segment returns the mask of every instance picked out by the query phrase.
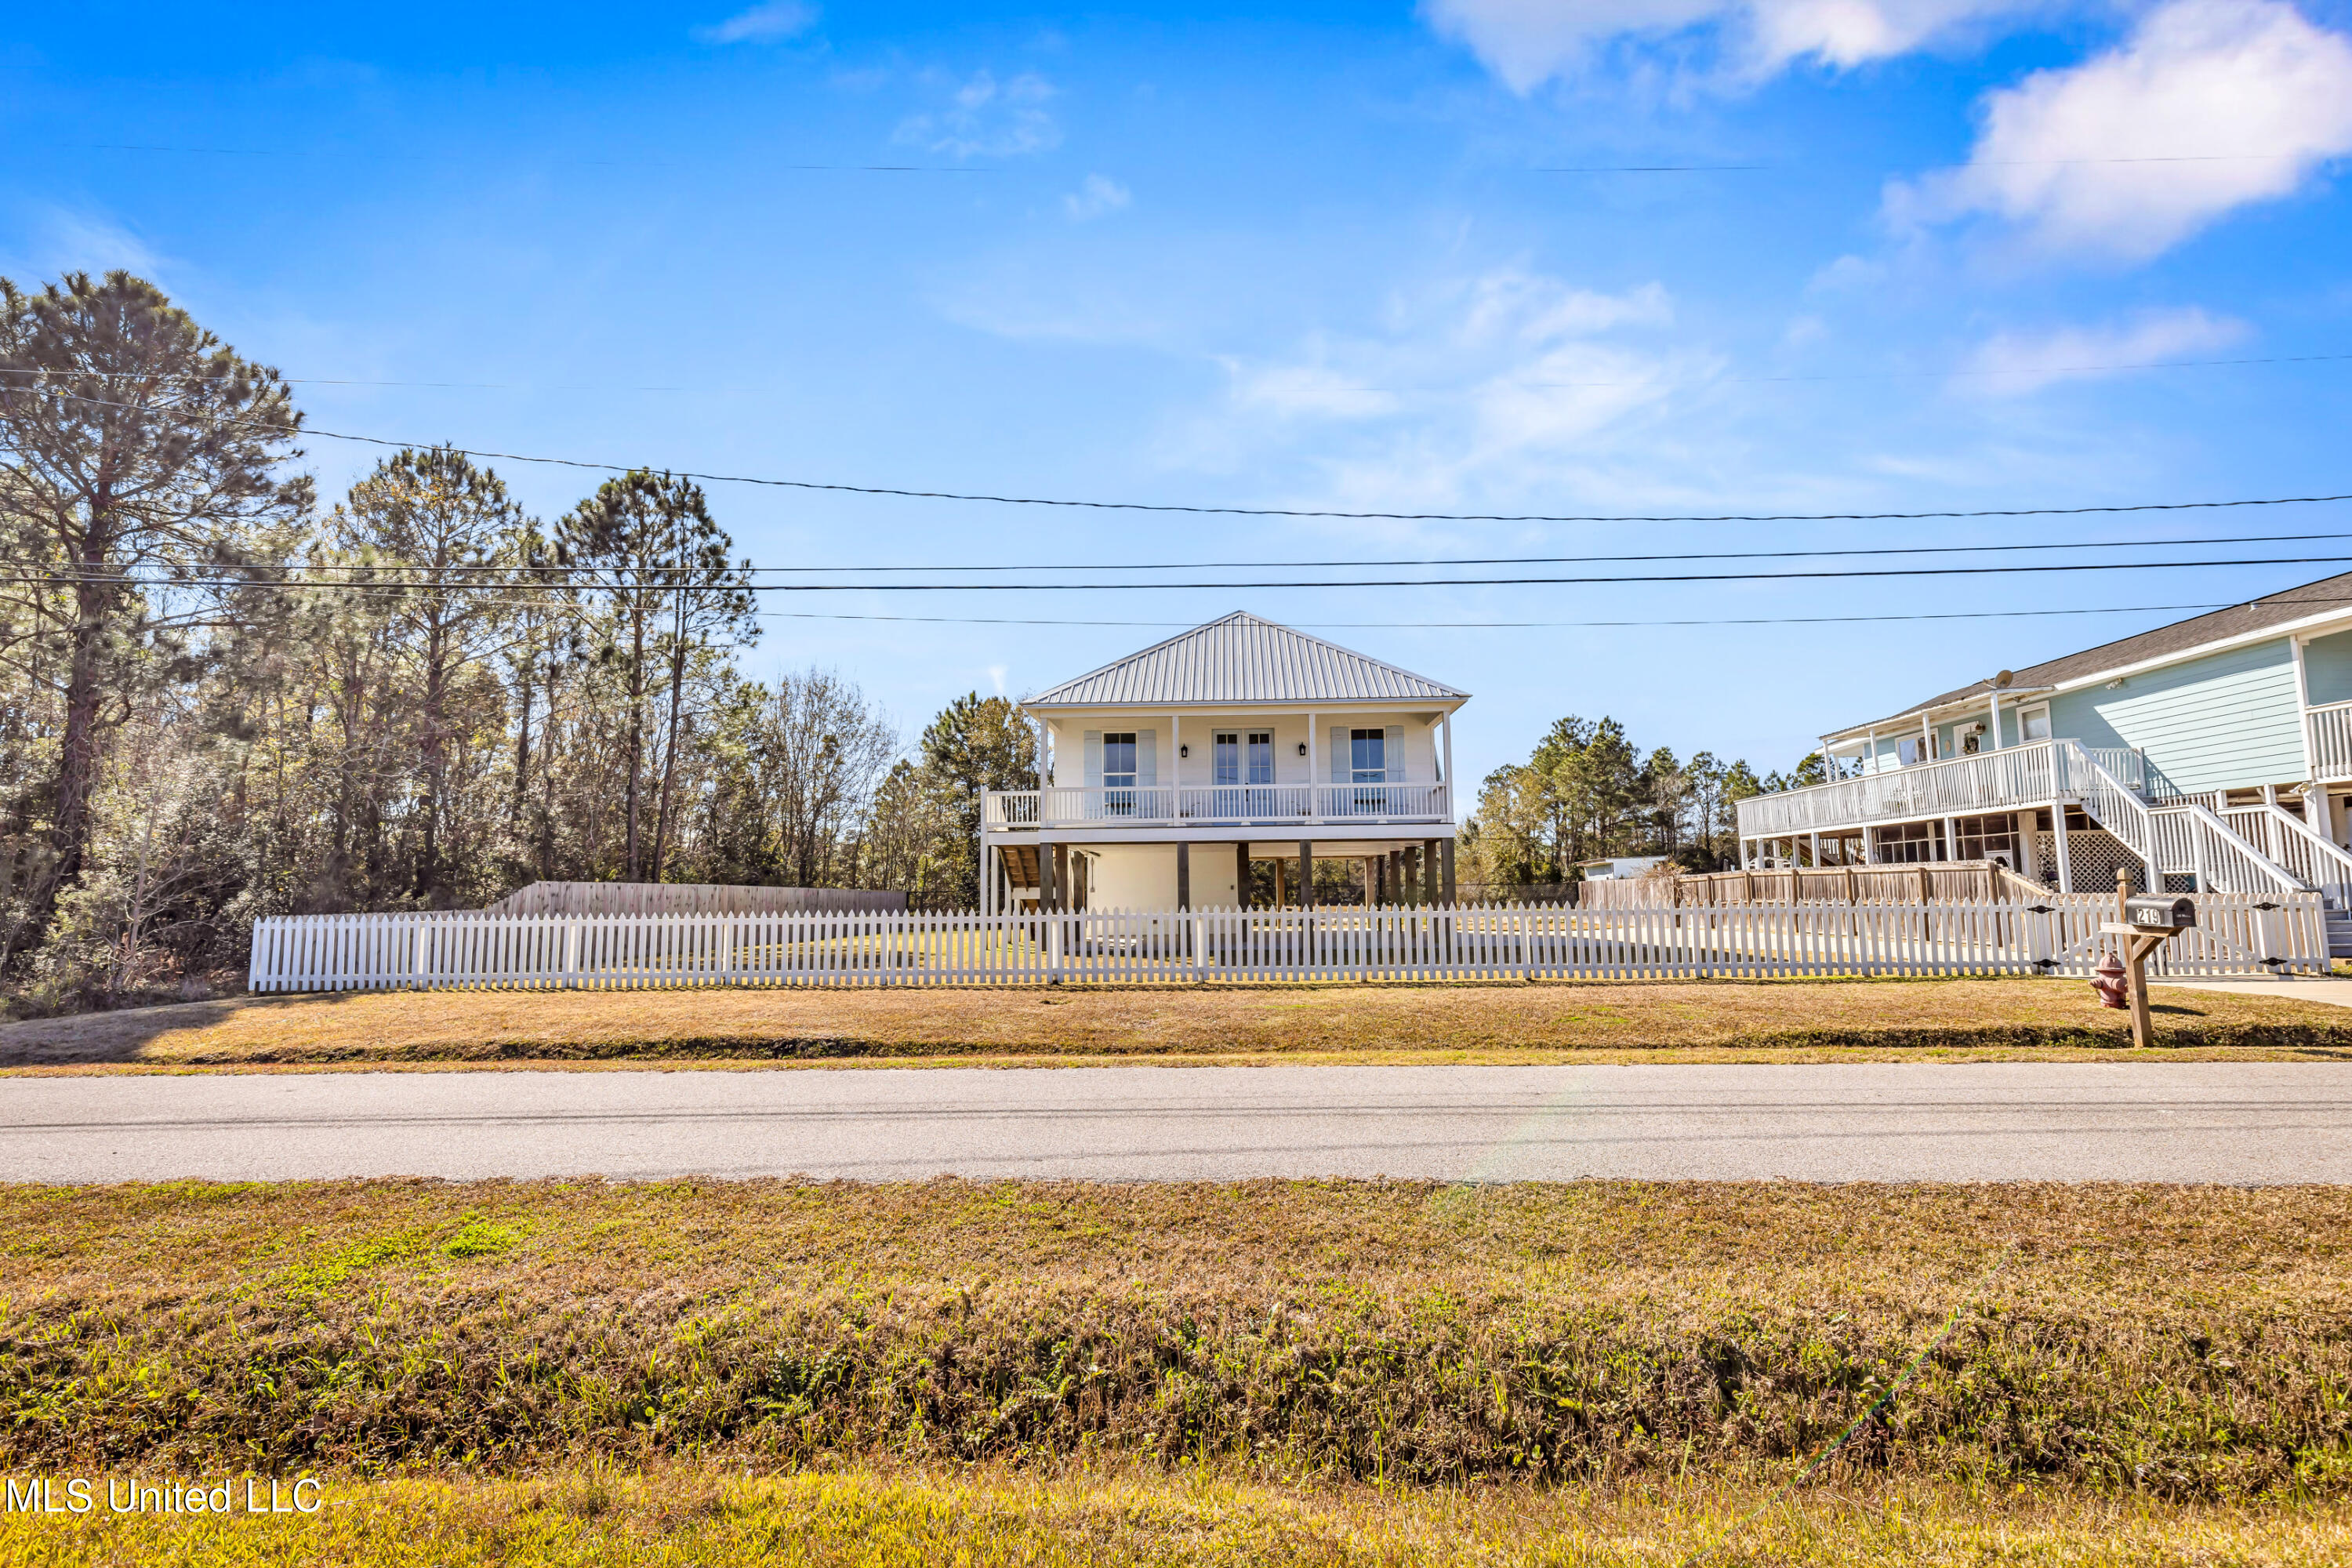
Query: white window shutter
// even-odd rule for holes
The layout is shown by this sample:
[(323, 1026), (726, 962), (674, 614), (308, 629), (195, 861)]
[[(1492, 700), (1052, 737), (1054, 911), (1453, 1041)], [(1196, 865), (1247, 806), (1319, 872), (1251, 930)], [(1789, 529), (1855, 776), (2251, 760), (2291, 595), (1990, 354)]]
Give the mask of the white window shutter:
[(1158, 784), (1156, 763), (1156, 731), (1141, 730), (1137, 732), (1137, 782), (1139, 786), (1150, 786)]
[(1349, 748), (1349, 727), (1334, 725), (1330, 729), (1330, 782), (1334, 784), (1345, 784), (1352, 781)]
[(1103, 781), (1103, 757), (1102, 731), (1087, 730), (1083, 734), (1085, 783), (1088, 787), (1101, 787)]
[(1386, 727), (1383, 752), (1384, 783), (1403, 783), (1407, 776), (1403, 740), (1404, 731), (1402, 725), (1391, 724)]

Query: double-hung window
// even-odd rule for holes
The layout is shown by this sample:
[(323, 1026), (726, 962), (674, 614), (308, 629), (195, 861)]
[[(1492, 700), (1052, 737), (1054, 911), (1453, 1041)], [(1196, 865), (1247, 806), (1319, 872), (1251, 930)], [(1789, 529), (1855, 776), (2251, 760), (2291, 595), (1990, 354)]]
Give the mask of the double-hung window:
[(1356, 787), (1353, 801), (1354, 809), (1360, 813), (1381, 814), (1386, 811), (1386, 790), (1376, 787), (1387, 783), (1386, 734), (1384, 728), (1355, 728), (1349, 733), (1351, 781)]
[(1107, 815), (1131, 816), (1136, 808), (1135, 789), (1137, 783), (1137, 732), (1105, 732), (1102, 737), (1102, 782), (1105, 791), (1105, 808)]

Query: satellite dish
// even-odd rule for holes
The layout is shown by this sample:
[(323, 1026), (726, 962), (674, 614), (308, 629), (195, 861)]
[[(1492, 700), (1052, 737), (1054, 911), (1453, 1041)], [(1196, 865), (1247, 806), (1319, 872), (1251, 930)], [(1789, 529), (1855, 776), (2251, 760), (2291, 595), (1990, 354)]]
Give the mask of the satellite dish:
[(2005, 689), (2011, 685), (2015, 676), (2011, 670), (2002, 669), (1997, 673), (1993, 679), (1993, 685), (1998, 689)]

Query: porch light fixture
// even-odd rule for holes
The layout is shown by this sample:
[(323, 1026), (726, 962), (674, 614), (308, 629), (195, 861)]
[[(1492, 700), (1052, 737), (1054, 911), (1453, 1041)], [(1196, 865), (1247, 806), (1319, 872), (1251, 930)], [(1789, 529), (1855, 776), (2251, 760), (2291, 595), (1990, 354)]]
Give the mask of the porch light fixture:
[(1179, 743), (1179, 758), (1189, 759), (1189, 743)]
[(1308, 745), (1303, 742), (1297, 746), (1297, 754), (1301, 757), (1306, 757), (1308, 753)]

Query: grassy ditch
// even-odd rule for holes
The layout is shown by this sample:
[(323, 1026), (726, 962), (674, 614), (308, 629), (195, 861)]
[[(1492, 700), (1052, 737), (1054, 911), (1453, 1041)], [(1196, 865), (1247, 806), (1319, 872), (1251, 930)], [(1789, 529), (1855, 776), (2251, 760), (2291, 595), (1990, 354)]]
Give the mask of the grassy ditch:
[[(631, 1060), (771, 1062), (1107, 1060), (1150, 1057), (1230, 1060), (1410, 1060), (1854, 1059), (1858, 1057), (2110, 1057), (2130, 1046), (2125, 1015), (2100, 1007), (2082, 981), (1980, 979), (1120, 988), (394, 993), (245, 998), (0, 1025), (0, 1068), (580, 1063)], [(2293, 998), (2161, 989), (2155, 1015), (2159, 1047), (2169, 1055), (2352, 1056), (2352, 1010)]]
[(2010, 1568), (2321, 1567), (2352, 1552), (2352, 1512), (2343, 1505), (2214, 1507), (2042, 1491), (2023, 1497), (1929, 1486), (1817, 1489), (1757, 1514), (1766, 1494), (1722, 1485), (1552, 1489), (1516, 1486), (1419, 1493), (1353, 1486), (1279, 1487), (1217, 1474), (951, 1472), (901, 1468), (766, 1478), (681, 1465), (631, 1478), (582, 1468), (529, 1479), (329, 1481), (319, 1513), (307, 1517), (0, 1517), (0, 1558), (24, 1564), (139, 1562), (150, 1568), (245, 1568), (322, 1563), (510, 1568), (655, 1562), (680, 1568), (759, 1563), (878, 1568), (1076, 1568), (1277, 1563), (1316, 1568), (1447, 1568), (1461, 1563), (1681, 1568), (1710, 1552), (1723, 1564), (2003, 1564)]
[(1790, 1472), (1927, 1358), (1820, 1474), (1823, 1479), (2055, 1486), (2178, 1500), (2352, 1494), (2352, 1192), (2334, 1188), (1936, 1187), (1593, 1184), (1464, 1187), (1399, 1184), (979, 1184), (945, 1181), (910, 1185), (355, 1183), (0, 1190), (0, 1469), (521, 1473), (602, 1459), (628, 1468), (690, 1460), (780, 1469), (872, 1462), (1038, 1466), (1103, 1460), (1171, 1471), (1236, 1466), (1294, 1478), (1416, 1487), (1510, 1481), (1601, 1486), (1691, 1477), (1751, 1484)]

